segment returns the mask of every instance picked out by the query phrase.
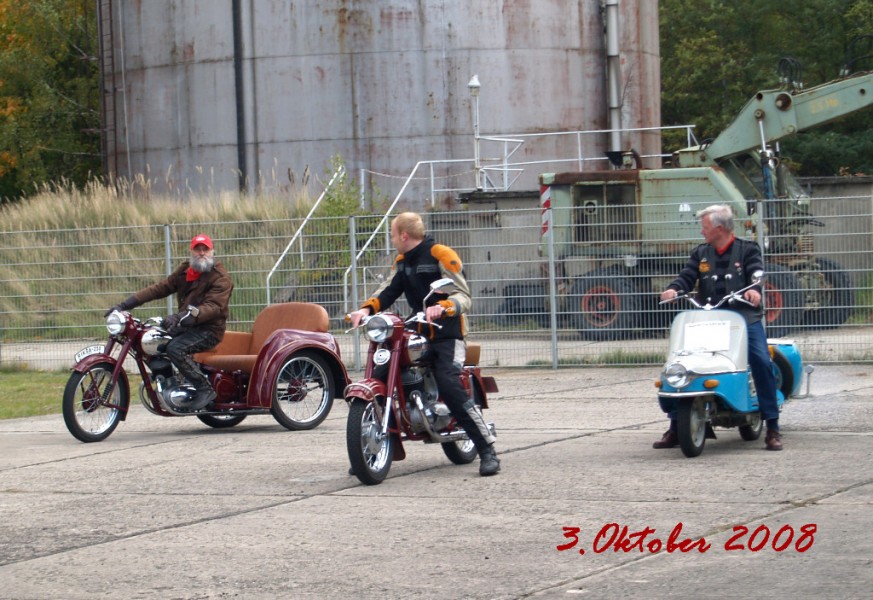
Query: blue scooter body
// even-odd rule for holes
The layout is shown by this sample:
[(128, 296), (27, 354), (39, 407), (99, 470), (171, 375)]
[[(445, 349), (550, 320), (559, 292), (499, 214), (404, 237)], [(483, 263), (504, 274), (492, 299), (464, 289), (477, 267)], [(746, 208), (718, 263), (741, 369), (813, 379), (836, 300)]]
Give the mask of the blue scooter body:
[[(671, 328), (669, 355), (660, 376), (658, 401), (662, 410), (674, 416), (679, 413), (683, 405), (695, 404), (693, 421), (698, 425), (703, 422), (722, 427), (740, 427), (744, 440), (757, 439), (761, 429), (758, 399), (748, 362), (748, 341), (745, 321), (741, 315), (731, 310), (712, 309), (683, 311), (677, 315)], [(786, 397), (796, 393), (800, 387), (802, 364), (799, 351), (792, 340), (767, 340), (773, 359), (772, 366), (777, 383), (777, 398), (780, 409)], [(689, 453), (683, 445), (687, 455), (695, 456), (702, 451), (703, 441), (702, 437)]]

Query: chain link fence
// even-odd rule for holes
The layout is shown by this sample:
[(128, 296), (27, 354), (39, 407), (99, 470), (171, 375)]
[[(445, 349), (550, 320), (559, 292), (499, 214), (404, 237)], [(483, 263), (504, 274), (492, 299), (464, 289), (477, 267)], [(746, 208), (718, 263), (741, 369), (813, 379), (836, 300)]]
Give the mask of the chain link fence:
[[(114, 228), (0, 232), (0, 368), (66, 369), (78, 349), (106, 337), (103, 312), (135, 291), (165, 276), (188, 255), (188, 242), (197, 233), (207, 233), (214, 239), (216, 256), (230, 270), (235, 282), (228, 329), (246, 331), (266, 302), (303, 301), (325, 305), (349, 370), (359, 369), (366, 348), (358, 335), (345, 332), (344, 314), (358, 306), (389, 273), (394, 255), (388, 239), (388, 219), (376, 215), (309, 220), (290, 249), (287, 244), (303, 223), (302, 219), (200, 223)], [(672, 250), (653, 255), (626, 251), (644, 227), (667, 232), (674, 223), (643, 222), (637, 209), (618, 206), (597, 217), (610, 228), (599, 228), (583, 205), (551, 216), (554, 223), (563, 223), (571, 243), (559, 251), (542, 243), (543, 214), (533, 192), (514, 201), (472, 204), (461, 210), (424, 214), (429, 233), (461, 255), (473, 295), (469, 340), (482, 344), (482, 366), (539, 367), (602, 365), (658, 365), (666, 354), (669, 320), (677, 308), (658, 306), (657, 294), (676, 274), (691, 250), (687, 244), (673, 243)], [(809, 219), (800, 232), (770, 222), (774, 235), (766, 240), (768, 323), (770, 335), (790, 336), (797, 341), (807, 363), (871, 361), (873, 294), (873, 221), (870, 196), (819, 196), (812, 204)], [(135, 310), (141, 318), (172, 312), (172, 302), (158, 301)], [(672, 240), (665, 233), (658, 247), (670, 248)]]

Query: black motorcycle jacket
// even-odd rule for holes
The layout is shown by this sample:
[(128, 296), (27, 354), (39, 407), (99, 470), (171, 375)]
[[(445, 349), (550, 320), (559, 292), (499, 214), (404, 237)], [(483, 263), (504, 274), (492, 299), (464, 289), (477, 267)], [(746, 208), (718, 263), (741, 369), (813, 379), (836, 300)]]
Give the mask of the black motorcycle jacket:
[(462, 263), (457, 254), (447, 246), (436, 244), (432, 238), (427, 235), (421, 243), (407, 253), (398, 255), (393, 265), (391, 275), (362, 306), (374, 313), (387, 309), (403, 294), (414, 312), (422, 311), (422, 302), (430, 291), (430, 284), (440, 278), (451, 278), (454, 282), (454, 290), (447, 296), (434, 295), (428, 301), (428, 307), (439, 303), (445, 310), (445, 317), (435, 320), (443, 329), (419, 324), (419, 332), (432, 340), (447, 339), (463, 339), (466, 333), (466, 324), (464, 315), (471, 306), (470, 292), (462, 271)]
[[(686, 293), (698, 286), (699, 299), (702, 303), (718, 301), (730, 292), (738, 291), (751, 283), (754, 272), (764, 268), (762, 256), (759, 247), (756, 242), (735, 238), (728, 248), (720, 255), (712, 245), (706, 243), (699, 245), (692, 253), (686, 265), (668, 288)], [(746, 303), (737, 302), (723, 304), (722, 307), (737, 312), (743, 316), (747, 324), (760, 321), (763, 315), (763, 303), (754, 308)], [(760, 285), (752, 288), (762, 293)]]

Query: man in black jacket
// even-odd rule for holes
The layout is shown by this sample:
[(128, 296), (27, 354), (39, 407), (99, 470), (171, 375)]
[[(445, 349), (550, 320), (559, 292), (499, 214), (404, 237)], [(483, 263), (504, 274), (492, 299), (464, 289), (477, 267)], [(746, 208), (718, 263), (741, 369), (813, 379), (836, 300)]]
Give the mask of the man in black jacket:
[(419, 214), (408, 212), (396, 215), (391, 224), (391, 242), (398, 252), (390, 276), (362, 306), (359, 310), (350, 313), (351, 324), (356, 327), (364, 316), (388, 309), (403, 293), (412, 309), (420, 308), (430, 289), (430, 284), (440, 278), (451, 278), (455, 283), (455, 291), (445, 299), (437, 300), (432, 297), (426, 311), (427, 322), (438, 322), (443, 328), (431, 328), (431, 350), (434, 354), (434, 375), (439, 392), (455, 419), (474, 443), (480, 456), (480, 475), (485, 476), (497, 474), (501, 467), (494, 448), (495, 440), (481, 414), (462, 386), (460, 379), (466, 352), (465, 336), (466, 330), (464, 314), (471, 306), (470, 292), (462, 271), (462, 262), (452, 248), (434, 242), (426, 233), (423, 222)]
[[(693, 251), (689, 260), (678, 276), (661, 295), (662, 300), (674, 299), (678, 294), (691, 292), (699, 281), (699, 295), (705, 301), (717, 301), (729, 292), (739, 290), (751, 283), (753, 273), (764, 268), (762, 255), (756, 243), (735, 237), (733, 216), (730, 207), (725, 205), (713, 205), (698, 212), (697, 216), (701, 219), (701, 232), (706, 241)], [(782, 450), (782, 442), (779, 430), (779, 413), (775, 380), (771, 368), (771, 362), (763, 321), (762, 291), (759, 285), (744, 292), (744, 297), (752, 306), (742, 303), (729, 304), (725, 307), (740, 313), (746, 321), (748, 342), (748, 356), (762, 417), (768, 426), (765, 442), (767, 450)], [(675, 447), (678, 443), (675, 416), (670, 414), (671, 428), (652, 446), (657, 449)]]
[[(167, 345), (167, 355), (180, 372), (196, 388), (197, 394), (186, 407), (195, 410), (202, 409), (215, 399), (216, 394), (208, 380), (193, 359), (193, 354), (215, 347), (223, 338), (229, 313), (229, 302), (234, 285), (225, 267), (214, 259), (213, 243), (209, 236), (201, 234), (193, 238), (190, 245), (191, 258), (181, 263), (169, 277), (132, 295), (124, 301), (108, 310), (106, 316), (114, 310), (127, 311), (153, 300), (176, 294), (178, 312), (165, 318), (161, 326), (174, 337)], [(188, 306), (196, 306), (199, 311), (196, 317), (189, 314)]]

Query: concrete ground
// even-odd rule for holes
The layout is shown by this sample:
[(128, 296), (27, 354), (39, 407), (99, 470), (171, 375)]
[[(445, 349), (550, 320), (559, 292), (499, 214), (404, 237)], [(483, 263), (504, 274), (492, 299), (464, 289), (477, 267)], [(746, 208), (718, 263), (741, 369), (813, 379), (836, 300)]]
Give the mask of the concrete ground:
[(699, 458), (686, 459), (679, 450), (652, 450), (666, 423), (657, 405), (653, 383), (658, 369), (489, 370), (501, 387), (486, 415), (498, 427), (502, 474), (480, 479), (476, 465), (453, 466), (438, 447), (413, 443), (382, 485), (367, 487), (349, 475), (345, 444), (346, 404), (339, 400), (325, 424), (309, 432), (287, 432), (269, 416), (251, 417), (231, 430), (212, 430), (193, 418), (159, 418), (138, 407), (104, 443), (82, 444), (69, 435), (60, 416), (0, 421), (0, 599), (172, 598), (634, 598), (705, 597), (868, 598), (873, 584), (873, 368), (866, 366), (822, 366), (813, 373), (810, 396), (788, 402), (782, 416), (785, 451), (766, 452), (762, 440), (744, 443), (735, 430), (720, 430)]

